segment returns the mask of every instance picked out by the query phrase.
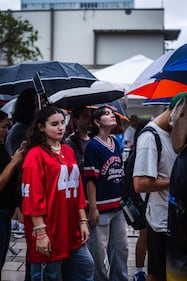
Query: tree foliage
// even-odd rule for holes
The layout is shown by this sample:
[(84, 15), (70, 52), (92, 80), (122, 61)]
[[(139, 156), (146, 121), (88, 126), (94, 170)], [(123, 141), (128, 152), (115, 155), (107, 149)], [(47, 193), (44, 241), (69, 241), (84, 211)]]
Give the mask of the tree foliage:
[(26, 60), (37, 60), (40, 56), (42, 59), (42, 55), (39, 49), (35, 44), (38, 39), (38, 31), (34, 30), (33, 26), (29, 22), (28, 20), (21, 20), (21, 18), (14, 18), (11, 11), (9, 10), (7, 11), (0, 11), (0, 60), (5, 61), (9, 65), (22, 62)]

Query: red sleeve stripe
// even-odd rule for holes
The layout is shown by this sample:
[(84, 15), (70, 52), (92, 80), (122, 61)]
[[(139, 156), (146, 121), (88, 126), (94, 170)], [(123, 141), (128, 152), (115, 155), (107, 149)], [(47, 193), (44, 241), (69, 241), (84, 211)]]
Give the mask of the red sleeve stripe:
[(84, 176), (90, 177), (91, 176), (98, 177), (99, 176), (99, 172), (95, 170), (86, 170), (88, 171), (84, 171)]
[(95, 169), (95, 167), (93, 166), (89, 166), (91, 167), (84, 167), (84, 176), (93, 176), (98, 177), (100, 171), (98, 170), (100, 169)]

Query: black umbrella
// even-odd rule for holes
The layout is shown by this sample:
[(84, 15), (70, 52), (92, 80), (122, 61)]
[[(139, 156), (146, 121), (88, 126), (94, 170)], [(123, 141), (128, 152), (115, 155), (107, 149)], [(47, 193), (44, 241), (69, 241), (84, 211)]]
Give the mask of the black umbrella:
[(112, 83), (105, 81), (96, 81), (89, 87), (81, 87), (72, 89), (62, 90), (54, 94), (49, 97), (49, 102), (54, 104), (59, 107), (67, 109), (71, 109), (75, 108), (79, 106), (86, 106), (103, 103), (107, 103), (120, 98), (124, 96), (124, 90), (120, 85), (116, 83)]
[[(116, 115), (117, 115), (122, 119), (129, 121), (129, 120), (121, 102), (119, 99), (124, 96), (124, 90), (121, 86), (116, 83), (112, 83), (105, 81), (96, 81), (89, 87), (81, 87), (73, 89), (63, 90), (56, 93), (48, 97), (48, 102), (57, 106), (61, 108), (68, 109), (74, 109), (81, 106), (87, 106), (91, 108), (98, 108), (99, 106), (108, 105), (112, 107)], [(35, 88), (40, 100), (40, 95), (44, 93), (44, 89), (39, 77), (36, 72), (33, 78)], [(16, 98), (13, 99), (1, 108), (10, 115), (13, 112), (16, 100)], [(39, 104), (40, 106), (40, 101)]]
[(73, 88), (80, 87), (88, 87), (97, 79), (94, 75), (81, 65), (77, 63), (70, 63), (54, 61), (34, 61), (30, 62), (26, 62), (12, 66), (0, 67), (0, 94), (6, 94), (15, 95), (20, 93), (27, 88), (33, 87), (33, 78), (36, 72), (38, 72), (43, 85), (46, 92), (50, 95), (60, 90)]
[(122, 104), (120, 99), (119, 99), (112, 101), (113, 102), (98, 104), (94, 107), (97, 108), (98, 108), (98, 107), (107, 105), (111, 107), (116, 115), (120, 117), (120, 119), (124, 120), (129, 121), (129, 119), (125, 110)]

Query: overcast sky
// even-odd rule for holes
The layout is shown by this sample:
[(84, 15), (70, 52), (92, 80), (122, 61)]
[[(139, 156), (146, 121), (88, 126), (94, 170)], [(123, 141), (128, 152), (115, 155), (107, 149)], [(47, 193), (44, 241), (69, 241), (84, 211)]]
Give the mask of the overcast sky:
[[(181, 33), (180, 33), (178, 41), (175, 42), (170, 44), (171, 49), (172, 48), (176, 48), (185, 43), (187, 43), (187, 18), (186, 14), (187, 8), (187, 0), (135, 0), (135, 7), (138, 8), (158, 8), (162, 7), (165, 8), (165, 19), (164, 24), (166, 29), (181, 29)], [(19, 10), (20, 8), (20, 0), (0, 0), (0, 9), (3, 10), (11, 9), (14, 10)]]

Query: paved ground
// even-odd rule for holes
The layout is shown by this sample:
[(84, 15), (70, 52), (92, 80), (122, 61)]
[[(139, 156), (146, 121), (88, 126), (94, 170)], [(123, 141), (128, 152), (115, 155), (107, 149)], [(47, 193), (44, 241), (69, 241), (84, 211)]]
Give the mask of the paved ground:
[[(6, 262), (3, 269), (2, 277), (2, 281), (24, 281), (25, 269), (25, 263), (24, 265), (26, 249), (25, 239), (23, 238), (16, 239), (12, 233), (12, 235), (10, 245), (10, 249), (14, 250), (12, 251), (14, 252), (8, 251)], [(138, 234), (131, 229), (128, 229), (129, 251), (128, 267), (129, 271), (129, 281), (133, 281), (132, 276), (134, 270), (135, 258), (135, 246)]]

